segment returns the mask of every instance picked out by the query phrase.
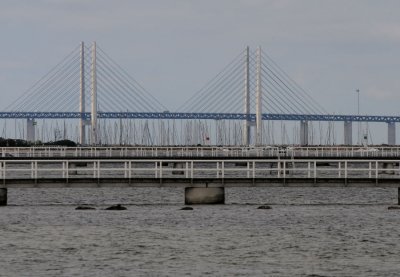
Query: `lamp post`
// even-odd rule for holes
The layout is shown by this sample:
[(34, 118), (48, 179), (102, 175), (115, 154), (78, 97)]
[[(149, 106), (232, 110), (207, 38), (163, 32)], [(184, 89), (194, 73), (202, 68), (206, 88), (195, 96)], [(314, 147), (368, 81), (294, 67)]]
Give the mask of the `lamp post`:
[[(357, 97), (357, 115), (360, 116), (360, 90), (358, 89), (356, 89)], [(356, 143), (360, 144), (360, 134), (361, 124), (359, 120), (358, 123), (358, 135), (357, 133), (358, 142)]]

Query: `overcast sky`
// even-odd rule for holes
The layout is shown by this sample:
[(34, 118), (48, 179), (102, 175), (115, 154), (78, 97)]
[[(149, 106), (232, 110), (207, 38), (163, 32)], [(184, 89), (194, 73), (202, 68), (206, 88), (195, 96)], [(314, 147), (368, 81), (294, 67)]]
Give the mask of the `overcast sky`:
[(400, 0), (334, 0), (330, 1), (316, 0), (221, 0), (183, 1), (81, 0), (1, 0), (0, 5), (0, 83), (1, 99), (0, 108), (4, 108), (38, 80), (82, 41), (88, 44), (94, 41), (158, 99), (173, 110), (198, 90), (248, 45), (254, 49), (259, 45), (295, 80), (331, 113), (355, 114), (357, 110), (356, 89), (360, 89), (361, 113), (398, 115), (400, 95)]

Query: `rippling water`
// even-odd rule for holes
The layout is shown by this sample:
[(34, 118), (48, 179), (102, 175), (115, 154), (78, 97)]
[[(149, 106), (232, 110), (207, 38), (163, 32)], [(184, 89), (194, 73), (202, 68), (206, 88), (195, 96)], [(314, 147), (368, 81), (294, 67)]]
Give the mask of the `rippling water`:
[[(236, 188), (227, 190), (227, 205), (207, 206), (194, 206), (194, 211), (183, 211), (183, 189), (115, 189), (9, 189), (9, 206), (0, 208), (0, 276), (258, 276), (398, 276), (400, 271), (400, 210), (388, 210), (387, 206), (397, 202), (397, 189), (312, 188)], [(116, 203), (123, 203), (128, 209), (124, 211), (106, 211), (101, 209)], [(76, 206), (84, 203), (94, 205), (97, 210), (75, 211)], [(257, 210), (258, 204), (271, 204), (272, 210)]]

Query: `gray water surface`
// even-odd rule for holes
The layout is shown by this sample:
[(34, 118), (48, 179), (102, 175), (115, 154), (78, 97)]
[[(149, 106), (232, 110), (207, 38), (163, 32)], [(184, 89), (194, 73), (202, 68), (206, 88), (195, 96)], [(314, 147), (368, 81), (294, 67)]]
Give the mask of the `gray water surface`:
[[(387, 206), (397, 202), (397, 189), (313, 188), (236, 188), (227, 190), (227, 205), (217, 205), (193, 206), (193, 211), (179, 211), (183, 204), (183, 189), (102, 188), (98, 189), (9, 189), (9, 206), (0, 207), (0, 276), (400, 276), (400, 210), (388, 210)], [(124, 204), (128, 209), (124, 211), (106, 211), (102, 209), (116, 203)], [(92, 204), (97, 210), (79, 211), (74, 209), (78, 204)], [(258, 210), (258, 205), (271, 204), (272, 210)]]

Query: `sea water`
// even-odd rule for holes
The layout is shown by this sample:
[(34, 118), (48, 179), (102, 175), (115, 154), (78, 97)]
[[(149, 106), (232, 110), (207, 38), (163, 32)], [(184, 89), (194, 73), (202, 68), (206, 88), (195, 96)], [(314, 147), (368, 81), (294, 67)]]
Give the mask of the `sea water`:
[[(388, 206), (397, 203), (397, 189), (317, 188), (232, 188), (226, 190), (226, 205), (197, 205), (192, 211), (180, 210), (184, 205), (183, 189), (165, 188), (35, 189), (8, 189), (9, 206), (0, 207), (0, 276), (400, 276), (400, 210), (387, 210)], [(118, 203), (128, 208), (123, 211), (104, 211), (107, 206)], [(97, 210), (74, 210), (80, 204), (91, 204)], [(268, 204), (273, 208), (268, 210), (256, 209), (261, 204)]]

